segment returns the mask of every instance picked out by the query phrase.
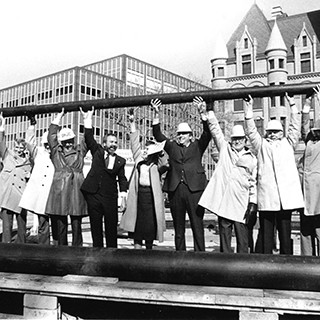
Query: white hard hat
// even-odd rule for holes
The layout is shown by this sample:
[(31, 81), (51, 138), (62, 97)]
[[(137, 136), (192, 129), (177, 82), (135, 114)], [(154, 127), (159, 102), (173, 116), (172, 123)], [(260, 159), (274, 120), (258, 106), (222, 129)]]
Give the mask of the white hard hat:
[(283, 128), (281, 122), (278, 120), (270, 120), (267, 125), (266, 130), (266, 131), (271, 130), (276, 130), (283, 131)]
[(176, 133), (177, 131), (177, 133), (182, 132), (187, 132), (192, 133), (192, 131), (189, 125), (187, 124), (189, 123), (180, 123), (178, 126)]
[(74, 131), (73, 133), (72, 129), (68, 128), (62, 128), (58, 134), (58, 140), (60, 141), (64, 141), (69, 140), (74, 138), (75, 136)]
[(245, 133), (242, 125), (235, 125), (232, 129), (231, 134), (231, 138), (236, 137), (245, 137)]
[(45, 131), (42, 136), (41, 139), (41, 144), (45, 145), (43, 144), (48, 143), (48, 131)]

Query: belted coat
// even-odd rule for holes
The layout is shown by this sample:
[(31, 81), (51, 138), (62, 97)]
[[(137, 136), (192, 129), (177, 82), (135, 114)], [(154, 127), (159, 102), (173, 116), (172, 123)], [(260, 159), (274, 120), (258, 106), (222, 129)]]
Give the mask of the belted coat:
[(7, 209), (16, 213), (21, 213), (22, 208), (19, 205), (20, 200), (24, 191), (28, 180), (30, 176), (31, 166), (31, 162), (28, 156), (24, 157), (17, 156), (15, 153), (7, 148), (5, 138), (5, 132), (0, 130), (0, 156), (2, 159), (3, 164), (3, 168), (0, 174), (0, 207)]
[(256, 185), (257, 165), (257, 160), (255, 156), (247, 147), (244, 152), (240, 155), (237, 151), (233, 149), (230, 143), (226, 141), (219, 124), (214, 114), (209, 112), (208, 124), (216, 145), (219, 152), (219, 160), (211, 178), (199, 201), (199, 205), (209, 210), (219, 216), (230, 220), (245, 223), (244, 216), (248, 206), (249, 202), (253, 203), (257, 203)]
[[(134, 232), (137, 218), (138, 200), (139, 175), (138, 168), (139, 163), (144, 160), (142, 156), (141, 147), (139, 141), (139, 131), (134, 131), (130, 136), (131, 147), (135, 163), (133, 171), (130, 178), (127, 204), (127, 208), (120, 221), (120, 228), (129, 232)], [(149, 170), (150, 176), (150, 181), (154, 202), (157, 225), (157, 237), (156, 239), (162, 242), (164, 238), (165, 224), (165, 219), (164, 200), (161, 181), (161, 176), (168, 168), (168, 158), (165, 154), (163, 157), (159, 157), (159, 161), (158, 165), (154, 164), (151, 165)]]
[(80, 188), (84, 180), (83, 168), (84, 164), (84, 159), (87, 152), (87, 147), (84, 140), (71, 151), (66, 153), (58, 142), (57, 134), (58, 132), (58, 125), (52, 124), (49, 126), (48, 137), (48, 141), (51, 152), (50, 156), (55, 169), (54, 175), (46, 207), (46, 213), (54, 215), (62, 215), (83, 216), (87, 215), (87, 209), (86, 202)]

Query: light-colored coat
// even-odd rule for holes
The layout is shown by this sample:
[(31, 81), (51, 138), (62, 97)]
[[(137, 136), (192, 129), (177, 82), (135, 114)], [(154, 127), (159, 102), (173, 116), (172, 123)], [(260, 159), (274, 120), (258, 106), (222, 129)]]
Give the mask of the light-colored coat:
[(237, 151), (232, 148), (230, 143), (226, 141), (215, 115), (210, 113), (208, 120), (209, 128), (216, 144), (219, 154), (219, 160), (215, 170), (210, 180), (199, 201), (199, 205), (209, 210), (219, 216), (234, 221), (245, 223), (244, 216), (249, 202), (257, 203), (256, 189), (257, 159), (249, 149), (246, 149), (244, 153), (240, 155)]
[(0, 157), (2, 157), (3, 163), (3, 169), (0, 174), (0, 207), (7, 209), (16, 213), (21, 213), (22, 208), (19, 205), (20, 200), (29, 178), (30, 177), (31, 165), (30, 159), (27, 157), (23, 158), (18, 156), (12, 151), (7, 149), (5, 138), (5, 132), (0, 130)]
[(310, 127), (310, 118), (309, 113), (302, 113), (302, 127), (301, 129), (302, 137), (306, 144), (306, 147), (303, 156), (300, 160), (301, 167), (299, 167), (299, 171), (301, 176), (301, 180), (305, 202), (305, 207), (304, 214), (308, 216), (312, 216), (320, 214), (320, 140), (313, 141), (307, 137), (308, 132)]
[[(120, 221), (120, 228), (129, 232), (134, 232), (137, 218), (138, 198), (139, 174), (137, 166), (139, 162), (143, 161), (140, 143), (139, 142), (139, 130), (130, 134), (130, 139), (135, 165), (129, 182), (129, 186), (127, 204), (127, 208)], [(157, 165), (151, 165), (149, 170), (150, 176), (150, 182), (154, 200), (157, 225), (157, 239), (161, 243), (163, 240), (163, 234), (165, 230), (164, 197), (163, 196), (161, 181), (161, 174), (168, 168), (167, 157), (165, 156), (160, 157), (160, 163)]]
[(246, 119), (249, 138), (253, 147), (257, 151), (258, 167), (257, 189), (258, 201), (258, 210), (269, 211), (274, 211), (285, 210), (292, 210), (304, 207), (303, 197), (294, 155), (294, 150), (298, 141), (300, 130), (300, 119), (299, 114), (292, 112), (287, 137), (284, 137), (280, 140), (274, 141), (270, 141), (266, 138), (262, 138), (258, 132), (253, 119)]
[(28, 148), (32, 157), (34, 160), (34, 165), (32, 171), (31, 176), (23, 193), (19, 206), (37, 214), (46, 214), (45, 210), (53, 178), (54, 172), (54, 167), (51, 160), (49, 151), (42, 146), (36, 147), (35, 141), (34, 130), (32, 130), (33, 136), (28, 139), (27, 140), (28, 144)]

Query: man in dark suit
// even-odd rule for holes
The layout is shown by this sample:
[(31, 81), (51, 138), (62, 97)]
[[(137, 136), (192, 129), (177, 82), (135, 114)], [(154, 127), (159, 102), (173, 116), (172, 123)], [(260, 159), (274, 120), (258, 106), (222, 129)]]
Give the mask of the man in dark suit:
[(151, 101), (151, 105), (154, 109), (153, 134), (156, 140), (160, 142), (166, 140), (165, 150), (169, 156), (170, 169), (167, 174), (164, 182), (163, 191), (167, 192), (168, 194), (175, 232), (175, 242), (176, 250), (186, 250), (185, 235), (185, 222), (186, 212), (188, 212), (189, 217), (194, 239), (194, 251), (205, 251), (205, 247), (203, 223), (204, 208), (198, 205), (199, 200), (206, 186), (207, 180), (205, 172), (201, 162), (203, 154), (211, 139), (211, 136), (206, 119), (206, 105), (201, 97), (196, 97), (193, 102), (197, 106), (201, 116), (204, 130), (200, 138), (193, 141), (191, 127), (186, 123), (179, 123), (177, 131), (177, 137), (176, 141), (171, 141), (161, 133), (159, 121), (159, 108), (161, 105), (161, 100), (157, 99)]
[(85, 133), (84, 135), (86, 144), (92, 155), (92, 163), (91, 168), (81, 188), (87, 202), (90, 221), (91, 231), (94, 247), (103, 247), (103, 218), (104, 220), (105, 234), (107, 247), (117, 248), (118, 201), (118, 184), (119, 186), (121, 201), (120, 210), (125, 210), (126, 202), (127, 181), (124, 168), (126, 163), (125, 159), (117, 155), (115, 152), (117, 148), (117, 140), (116, 136), (112, 134), (106, 135), (103, 139), (103, 146), (97, 143), (93, 137), (92, 122), (92, 117), (94, 109), (84, 112), (80, 108), (84, 121)]

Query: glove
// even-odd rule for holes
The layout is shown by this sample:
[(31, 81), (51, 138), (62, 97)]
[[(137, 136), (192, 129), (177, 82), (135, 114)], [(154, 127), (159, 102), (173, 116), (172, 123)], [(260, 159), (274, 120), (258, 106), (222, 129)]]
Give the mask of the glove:
[(247, 228), (252, 229), (254, 226), (257, 220), (257, 204), (253, 203), (249, 203), (246, 212), (244, 216), (245, 222), (245, 224), (249, 227)]
[(35, 115), (30, 113), (31, 114), (27, 114), (28, 120), (30, 120), (30, 124), (32, 125), (36, 125), (37, 122), (35, 118)]

